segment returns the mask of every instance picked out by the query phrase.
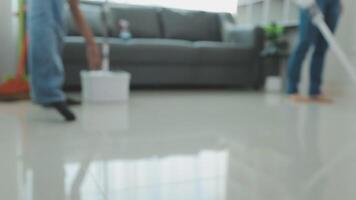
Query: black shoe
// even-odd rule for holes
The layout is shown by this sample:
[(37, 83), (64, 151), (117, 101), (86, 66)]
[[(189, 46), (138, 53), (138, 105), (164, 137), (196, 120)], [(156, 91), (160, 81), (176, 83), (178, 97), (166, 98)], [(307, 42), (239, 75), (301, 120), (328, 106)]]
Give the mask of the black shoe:
[[(68, 106), (77, 106), (81, 105), (81, 101), (69, 98), (67, 98), (64, 103)], [(54, 103), (49, 103), (51, 104), (43, 104), (42, 106), (45, 108), (52, 108), (53, 106), (52, 104)]]
[(81, 105), (81, 101), (70, 98), (67, 98), (66, 100), (66, 104), (69, 106), (76, 106)]
[(69, 109), (67, 104), (64, 102), (57, 102), (49, 104), (48, 103), (47, 107), (51, 107), (55, 109), (63, 116), (66, 121), (71, 122), (76, 120), (76, 117), (73, 112)]

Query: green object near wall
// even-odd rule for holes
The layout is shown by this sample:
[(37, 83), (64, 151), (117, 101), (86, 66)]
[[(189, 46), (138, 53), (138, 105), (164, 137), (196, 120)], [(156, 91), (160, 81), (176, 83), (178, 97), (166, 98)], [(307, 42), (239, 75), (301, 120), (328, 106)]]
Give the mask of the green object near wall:
[(282, 35), (283, 37), (284, 31), (284, 27), (280, 25), (279, 25), (276, 23), (272, 23), (264, 27), (265, 32), (267, 39), (272, 40), (278, 40)]

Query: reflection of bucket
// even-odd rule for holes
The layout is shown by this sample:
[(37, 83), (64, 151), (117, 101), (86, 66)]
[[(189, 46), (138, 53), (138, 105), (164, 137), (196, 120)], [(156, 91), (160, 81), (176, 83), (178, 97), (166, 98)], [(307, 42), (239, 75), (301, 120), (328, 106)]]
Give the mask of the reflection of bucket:
[(115, 72), (103, 71), (81, 71), (82, 92), (83, 102), (99, 103), (112, 102), (126, 102), (129, 98), (130, 82), (131, 76), (128, 72), (120, 71)]
[(105, 133), (114, 132), (118, 133), (118, 131), (125, 131), (129, 129), (129, 105), (120, 103), (118, 104), (83, 104), (82, 111), (81, 124), (85, 132), (90, 132)]
[(265, 86), (265, 90), (268, 92), (284, 92), (283, 89), (284, 89), (283, 84), (284, 84), (282, 78), (277, 76), (269, 76), (271, 77), (267, 77)]

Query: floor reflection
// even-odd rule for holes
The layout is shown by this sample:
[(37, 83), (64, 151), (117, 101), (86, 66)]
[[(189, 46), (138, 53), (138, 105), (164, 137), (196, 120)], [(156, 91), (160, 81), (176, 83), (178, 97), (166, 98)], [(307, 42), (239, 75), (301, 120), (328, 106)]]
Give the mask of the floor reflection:
[[(57, 200), (126, 199), (182, 199), (225, 199), (225, 191), (228, 151), (219, 144), (217, 136), (212, 135), (198, 134), (175, 136), (162, 133), (150, 138), (137, 137), (137, 134), (130, 134), (129, 127), (128, 107), (121, 105), (115, 108), (102, 106), (84, 107), (79, 111), (82, 115), (82, 121), (70, 127), (59, 128), (63, 124), (47, 123), (51, 127), (57, 127), (50, 133), (45, 132), (49, 127), (31, 116), (40, 116), (35, 113), (39, 110), (33, 110), (28, 119), (31, 120), (26, 130), (27, 139), (25, 143), (26, 160), (24, 188), (31, 193), (26, 195), (26, 199), (46, 200), (51, 199)], [(72, 130), (76, 130), (75, 134)]]
[[(71, 199), (170, 199), (177, 199), (183, 197), (189, 199), (224, 199), (224, 186), (226, 179), (227, 151), (203, 151), (197, 154), (189, 155), (180, 155), (165, 157), (156, 157), (131, 160), (122, 160), (96, 161), (92, 162), (89, 168), (83, 167), (78, 163), (66, 164), (65, 166), (67, 177), (67, 185), (72, 185), (78, 190), (76, 195), (71, 195)], [(86, 176), (80, 179), (82, 181), (76, 181), (82, 170), (86, 172)], [(67, 189), (67, 193), (73, 193), (73, 187)], [(76, 184), (69, 183), (77, 183), (81, 182), (81, 187), (75, 187)]]
[[(237, 200), (330, 200), (341, 196), (351, 200), (355, 193), (352, 186), (356, 186), (355, 177), (355, 140), (351, 124), (346, 133), (339, 127), (352, 121), (346, 114), (314, 105), (293, 105), (285, 103), (282, 99), (257, 108), (253, 102), (247, 109), (234, 103), (233, 99), (227, 99), (234, 106), (204, 110), (214, 103), (208, 101), (207, 105), (199, 107), (199, 114), (193, 111), (189, 117), (186, 113), (194, 108), (193, 104), (187, 107), (173, 108), (173, 100), (159, 106), (165, 108), (154, 113), (156, 106), (147, 106), (143, 108), (136, 105), (96, 105), (77, 107), (75, 111), (81, 120), (77, 123), (65, 124), (57, 120), (56, 116), (37, 107), (21, 105), (14, 106), (0, 114), (0, 126), (12, 131), (0, 134), (0, 194), (11, 200), (114, 200), (118, 199), (139, 200)], [(335, 130), (329, 124), (337, 117), (341, 122)], [(262, 115), (247, 115), (244, 111), (258, 112)], [(223, 115), (228, 115), (228, 120), (221, 120)], [(211, 113), (219, 113), (215, 118)]]
[[(305, 179), (313, 173), (321, 165), (318, 153), (317, 139), (318, 135), (318, 110), (311, 107), (306, 107), (302, 109), (291, 107), (286, 110), (286, 120), (297, 122), (294, 127), (285, 127), (289, 134), (283, 137), (279, 135), (280, 141), (265, 139), (251, 135), (247, 137), (240, 135), (223, 135), (195, 134), (179, 136), (161, 133), (150, 138), (136, 137), (141, 134), (130, 135), (127, 107), (121, 107), (116, 110), (100, 108), (104, 113), (97, 117), (85, 117), (95, 115), (98, 108), (91, 108), (82, 107), (83, 119), (76, 130), (83, 130), (75, 136), (65, 134), (65, 129), (55, 129), (59, 131), (51, 134), (40, 133), (41, 127), (32, 122), (28, 130), (29, 139), (26, 145), (27, 174), (31, 174), (30, 179), (26, 181), (28, 187), (32, 188), (32, 198), (37, 200), (52, 199), (88, 200), (93, 199), (174, 199), (183, 198), (187, 199), (217, 199), (221, 200), (242, 199), (306, 199), (301, 192)], [(99, 123), (98, 127), (89, 128), (93, 123)], [(108, 121), (116, 126), (104, 126)], [(314, 195), (309, 199), (321, 199)], [(43, 194), (43, 187), (48, 191)]]
[[(228, 154), (226, 150), (218, 148), (214, 149), (214, 143), (204, 148), (197, 145), (196, 149), (191, 148), (189, 153), (182, 145), (182, 151), (175, 147), (170, 150), (168, 146), (164, 152), (158, 153), (151, 149), (152, 144), (143, 142), (132, 141), (128, 138), (123, 138), (114, 143), (104, 139), (108, 137), (100, 134), (89, 140), (78, 141), (77, 147), (85, 147), (77, 155), (73, 155), (66, 147), (67, 141), (59, 142), (52, 144), (46, 141), (46, 137), (32, 138), (28, 145), (26, 159), (26, 172), (32, 175), (26, 181), (26, 187), (32, 189), (32, 194), (29, 199), (43, 200), (54, 199), (88, 200), (93, 199), (174, 199), (183, 197), (189, 199), (224, 199)], [(131, 146), (132, 153), (128, 153), (127, 149), (122, 152), (120, 146)], [(204, 145), (209, 143), (205, 140), (215, 141), (217, 138), (202, 138)], [(141, 150), (142, 156), (134, 151), (137, 144)]]

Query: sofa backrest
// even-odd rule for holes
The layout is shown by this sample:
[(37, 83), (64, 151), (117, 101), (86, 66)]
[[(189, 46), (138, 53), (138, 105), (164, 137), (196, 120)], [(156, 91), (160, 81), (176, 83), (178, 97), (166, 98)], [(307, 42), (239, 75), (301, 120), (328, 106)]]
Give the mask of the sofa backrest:
[(118, 37), (119, 33), (119, 29), (118, 22), (122, 19), (127, 20), (130, 24), (130, 30), (134, 38), (162, 38), (161, 29), (158, 11), (160, 9), (155, 7), (141, 6), (136, 6), (117, 4), (111, 4), (110, 13), (108, 18), (109, 24), (109, 35), (113, 37)]
[[(179, 39), (193, 41), (222, 41), (222, 31), (223, 23), (222, 14), (226, 17), (233, 17), (229, 14), (223, 13), (213, 13), (198, 11), (193, 11), (145, 6), (140, 6), (124, 4), (110, 4), (110, 10), (106, 20), (108, 20), (107, 27), (103, 22), (103, 12), (102, 3), (95, 2), (97, 3), (81, 3), (81, 8), (87, 20), (95, 35), (100, 37), (105, 36), (105, 32), (108, 31), (110, 37), (118, 37), (119, 33), (119, 27), (118, 23), (120, 19), (124, 19), (130, 22), (130, 30), (134, 38), (156, 38)], [(67, 9), (66, 17), (68, 33), (69, 36), (79, 36), (80, 32), (74, 22), (71, 15)]]
[[(104, 36), (105, 34), (106, 28), (105, 30), (105, 25), (103, 22), (103, 12), (102, 5), (97, 3), (81, 3), (80, 7), (86, 18), (90, 27), (92, 28), (94, 35), (99, 36)], [(65, 17), (66, 17), (65, 22), (66, 20), (67, 34), (70, 36), (77, 36), (81, 35), (80, 32), (75, 24), (72, 16), (70, 12), (69, 13), (69, 9), (67, 6)]]
[(190, 11), (174, 9), (162, 9), (161, 13), (160, 11), (163, 33), (165, 38), (174, 39), (180, 39), (194, 41), (220, 41), (221, 39), (220, 27), (219, 18), (217, 14), (197, 11)]

